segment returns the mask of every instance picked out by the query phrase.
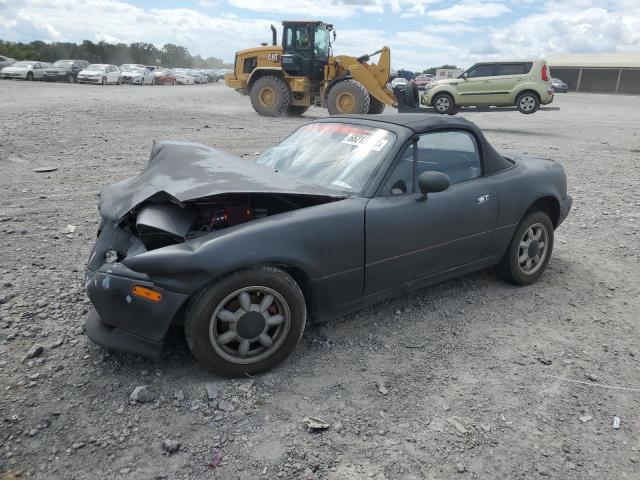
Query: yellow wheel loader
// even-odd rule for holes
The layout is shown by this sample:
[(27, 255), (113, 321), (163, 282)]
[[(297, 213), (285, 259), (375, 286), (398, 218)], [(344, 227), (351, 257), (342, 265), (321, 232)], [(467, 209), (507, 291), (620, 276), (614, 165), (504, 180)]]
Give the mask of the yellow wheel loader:
[[(333, 26), (319, 21), (283, 21), (282, 46), (277, 45), (277, 32), (272, 24), (272, 46), (264, 43), (259, 47), (236, 52), (233, 72), (225, 75), (225, 84), (239, 92), (250, 97), (253, 108), (262, 116), (302, 115), (312, 105), (326, 107), (331, 115), (340, 114), (352, 114), (381, 113), (387, 105), (397, 108), (398, 102), (393, 91), (387, 88), (390, 74), (390, 50), (386, 46), (374, 53), (356, 58), (344, 55), (332, 56), (331, 33), (334, 41), (336, 36)], [(370, 63), (370, 56), (379, 55), (378, 64)], [(419, 106), (416, 97), (415, 107)]]

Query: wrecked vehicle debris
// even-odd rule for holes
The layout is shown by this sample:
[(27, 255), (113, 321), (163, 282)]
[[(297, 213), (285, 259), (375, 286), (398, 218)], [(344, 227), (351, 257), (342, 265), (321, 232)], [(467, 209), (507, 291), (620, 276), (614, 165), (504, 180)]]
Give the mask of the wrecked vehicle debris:
[(464, 119), (406, 114), (321, 119), (301, 127), (279, 144), (250, 162), (197, 143), (154, 142), (149, 163), (140, 174), (103, 189), (98, 207), (103, 220), (87, 266), (86, 289), (95, 308), (87, 322), (87, 334), (99, 345), (153, 358), (159, 356), (170, 324), (183, 324), (190, 349), (201, 364), (223, 375), (235, 376), (266, 371), (285, 359), (298, 344), (308, 316), (324, 320), (398, 294), (474, 270), (497, 265), (502, 276), (523, 286), (537, 281), (551, 257), (554, 230), (564, 219), (572, 206), (563, 169), (553, 161), (529, 158), (507, 159), (493, 150), (477, 127)]

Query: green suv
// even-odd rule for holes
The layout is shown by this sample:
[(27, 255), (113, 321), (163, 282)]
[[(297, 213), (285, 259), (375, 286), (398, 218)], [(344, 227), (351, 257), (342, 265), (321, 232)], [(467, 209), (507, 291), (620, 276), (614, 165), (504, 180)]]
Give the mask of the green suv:
[(534, 61), (504, 62), (482, 62), (474, 65), (454, 79), (446, 79), (430, 83), (422, 96), (421, 105), (431, 106), (440, 114), (454, 114), (457, 107), (468, 106), (516, 106), (522, 114), (531, 114), (538, 110), (539, 106), (548, 104), (553, 101), (554, 92), (551, 83), (551, 76), (545, 60), (538, 60)]

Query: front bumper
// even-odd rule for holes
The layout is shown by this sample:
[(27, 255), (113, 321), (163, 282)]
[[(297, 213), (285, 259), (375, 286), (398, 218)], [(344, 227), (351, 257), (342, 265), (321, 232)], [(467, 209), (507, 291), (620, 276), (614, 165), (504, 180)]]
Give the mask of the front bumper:
[(83, 77), (78, 77), (77, 79), (78, 83), (94, 83), (96, 84), (101, 82), (101, 79), (99, 78)]
[[(188, 295), (167, 290), (155, 285), (148, 276), (131, 271), (120, 263), (104, 264), (97, 272), (86, 269), (85, 283), (87, 294), (91, 301), (100, 320), (100, 329), (95, 325), (99, 323), (90, 317), (87, 323), (87, 333), (93, 341), (106, 347), (147, 357), (155, 350), (161, 350), (165, 336), (176, 314), (188, 298)], [(134, 295), (133, 290), (134, 286), (145, 287), (161, 293), (161, 301), (154, 301)], [(93, 332), (88, 332), (91, 325)]]
[(65, 73), (67, 72), (63, 73), (45, 73), (44, 76), (44, 80), (49, 81), (55, 81), (66, 80), (71, 73)]
[[(118, 228), (111, 222), (104, 222), (102, 226), (89, 260), (85, 275), (85, 290), (95, 309), (98, 320), (90, 316), (87, 322), (87, 334), (95, 342), (108, 348), (119, 350), (144, 356), (151, 356), (153, 352), (161, 350), (164, 338), (171, 324), (190, 295), (172, 291), (157, 285), (145, 274), (131, 270), (120, 262), (123, 258), (147, 251), (139, 240), (127, 232)], [(133, 289), (137, 286), (153, 290), (162, 296), (158, 302), (134, 294)], [(107, 252), (117, 250), (119, 259), (110, 263), (106, 261)]]
[(2, 74), (3, 78), (14, 79), (26, 79), (27, 77), (27, 75), (23, 73), (4, 73)]
[(571, 196), (567, 194), (565, 198), (560, 202), (560, 212), (558, 222), (558, 226), (566, 219), (571, 209), (572, 205), (572, 198)]
[(91, 309), (85, 327), (87, 335), (93, 342), (106, 348), (154, 359), (159, 358), (163, 348), (164, 342), (160, 341), (155, 341), (135, 335), (120, 329), (112, 327), (103, 322), (101, 318), (95, 309)]

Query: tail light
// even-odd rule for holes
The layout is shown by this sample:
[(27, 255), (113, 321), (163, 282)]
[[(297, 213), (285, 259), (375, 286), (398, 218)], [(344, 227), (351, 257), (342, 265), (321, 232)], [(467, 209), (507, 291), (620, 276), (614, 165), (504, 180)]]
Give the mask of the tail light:
[(541, 69), (541, 76), (542, 80), (546, 82), (549, 81), (549, 78), (547, 66), (548, 65), (544, 64), (543, 65)]

